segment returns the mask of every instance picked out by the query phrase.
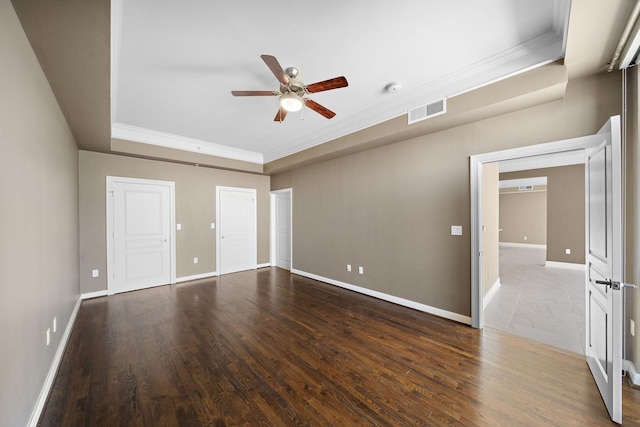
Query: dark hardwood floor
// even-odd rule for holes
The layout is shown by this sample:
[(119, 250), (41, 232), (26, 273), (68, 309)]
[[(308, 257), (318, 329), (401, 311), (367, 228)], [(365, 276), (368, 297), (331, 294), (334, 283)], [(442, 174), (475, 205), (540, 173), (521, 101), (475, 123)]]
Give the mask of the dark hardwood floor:
[[(491, 426), (543, 425), (584, 426), (612, 425), (584, 360), (577, 355), (490, 329), (482, 331), (272, 268), (225, 275), (219, 278), (156, 288), (84, 301), (80, 310), (51, 393), (39, 423), (44, 426), (186, 426), (267, 425), (336, 426), (375, 425), (394, 426), (440, 425)], [(624, 387), (624, 425), (640, 425), (640, 392)]]

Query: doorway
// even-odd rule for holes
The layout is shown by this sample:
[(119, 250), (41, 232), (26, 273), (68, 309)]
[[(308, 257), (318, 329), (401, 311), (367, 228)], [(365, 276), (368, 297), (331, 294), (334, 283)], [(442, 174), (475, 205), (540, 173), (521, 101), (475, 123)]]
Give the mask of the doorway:
[[(485, 238), (492, 225), (499, 239), (483, 239), (483, 246), (492, 243), (499, 258), (488, 267), (498, 270), (491, 289), (496, 292), (489, 294), (485, 291), (483, 303), (486, 326), (580, 354), (585, 354), (584, 274), (585, 270), (585, 243), (584, 157), (576, 155), (575, 159), (567, 158), (562, 163), (552, 158), (553, 162), (534, 162), (525, 170), (511, 170), (508, 161), (491, 164), (499, 167), (499, 189), (494, 218), (485, 216), (487, 192), (483, 190), (483, 220), (489, 230), (482, 232)], [(485, 264), (491, 252), (483, 247)]]
[(482, 286), (482, 250), (483, 246), (482, 229), (482, 188), (483, 182), (482, 177), (484, 164), (498, 163), (509, 163), (512, 170), (532, 169), (530, 164), (546, 162), (559, 161), (564, 161), (568, 158), (579, 157), (583, 159), (585, 149), (596, 144), (599, 140), (596, 134), (582, 137), (561, 141), (472, 156), (470, 160), (471, 172), (471, 220), (472, 280), (472, 326), (478, 328), (484, 327), (484, 313), (483, 306), (484, 294)]
[(217, 265), (217, 271), (219, 275), (257, 268), (257, 234), (256, 189), (217, 186), (216, 191), (217, 243), (216, 259)]
[(271, 265), (291, 271), (292, 266), (292, 188), (271, 191)]
[(107, 287), (109, 295), (167, 284), (175, 283), (175, 238), (174, 231), (175, 205), (175, 182), (107, 176)]
[(483, 262), (482, 246), (484, 236), (480, 233), (482, 222), (482, 200), (483, 164), (538, 156), (546, 156), (561, 152), (582, 152), (585, 159), (585, 241), (586, 273), (585, 288), (586, 360), (613, 422), (622, 423), (621, 383), (623, 322), (622, 307), (623, 240), (622, 219), (622, 155), (620, 131), (620, 116), (610, 118), (597, 134), (586, 137), (474, 156), (470, 158), (471, 177), (472, 325), (481, 329), (484, 325), (482, 280)]

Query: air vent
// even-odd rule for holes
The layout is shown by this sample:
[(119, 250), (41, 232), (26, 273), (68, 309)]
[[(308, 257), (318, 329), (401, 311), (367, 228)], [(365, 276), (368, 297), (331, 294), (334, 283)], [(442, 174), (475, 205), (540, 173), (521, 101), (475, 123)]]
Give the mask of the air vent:
[(532, 191), (533, 189), (533, 185), (523, 185), (518, 187), (519, 191)]
[(423, 106), (412, 109), (408, 111), (408, 124), (410, 124), (430, 118), (446, 113), (446, 99), (442, 99)]

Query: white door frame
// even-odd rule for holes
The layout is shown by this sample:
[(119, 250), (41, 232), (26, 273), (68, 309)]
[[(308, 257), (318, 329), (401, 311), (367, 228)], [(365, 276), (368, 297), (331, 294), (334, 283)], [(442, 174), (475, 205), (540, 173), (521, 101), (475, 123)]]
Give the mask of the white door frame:
[(107, 294), (112, 295), (112, 283), (115, 256), (114, 252), (115, 246), (113, 241), (114, 233), (113, 227), (114, 215), (113, 197), (114, 185), (117, 183), (150, 185), (164, 185), (169, 187), (170, 191), (169, 210), (170, 216), (170, 283), (175, 285), (176, 281), (176, 261), (175, 228), (175, 182), (171, 181), (155, 180), (125, 177), (110, 176), (106, 176), (106, 226), (107, 260), (107, 270), (106, 274), (107, 282)]
[(216, 262), (216, 275), (221, 275), (221, 241), (220, 206), (220, 192), (225, 190), (252, 193), (254, 197), (254, 228), (252, 253), (252, 257), (254, 261), (255, 268), (257, 268), (257, 190), (254, 188), (234, 187), (222, 186), (216, 186)]
[(276, 225), (277, 221), (276, 214), (276, 199), (277, 195), (289, 193), (291, 202), (290, 207), (290, 236), (291, 240), (290, 245), (290, 251), (291, 269), (293, 269), (293, 261), (292, 257), (293, 251), (293, 229), (292, 231), (293, 215), (292, 209), (293, 201), (292, 188), (288, 188), (284, 189), (271, 191), (270, 196), (270, 264), (275, 267), (277, 262), (276, 257)]
[(480, 329), (484, 327), (483, 296), (481, 279), (482, 275), (482, 236), (481, 229), (482, 219), (481, 214), (482, 192), (482, 163), (488, 163), (525, 158), (529, 157), (580, 151), (584, 152), (586, 148), (590, 148), (599, 144), (600, 140), (595, 134), (587, 136), (530, 146), (471, 156), (470, 161), (471, 217), (471, 278), (472, 282), (471, 291), (471, 298), (472, 326)]

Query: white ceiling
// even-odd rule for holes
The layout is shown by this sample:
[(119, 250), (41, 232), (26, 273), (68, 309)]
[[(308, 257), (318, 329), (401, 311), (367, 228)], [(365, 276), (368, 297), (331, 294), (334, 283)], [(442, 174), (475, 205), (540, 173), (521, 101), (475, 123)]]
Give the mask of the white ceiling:
[[(112, 137), (260, 163), (272, 161), (406, 113), (410, 109), (472, 89), (495, 80), (562, 58), (570, 0), (376, 0), (307, 2), (303, 1), (195, 0), (184, 2), (165, 0), (112, 1)], [(278, 97), (233, 97), (230, 90), (278, 90), (278, 81), (260, 58), (263, 53), (276, 56), (283, 67), (299, 67), (301, 79), (307, 84), (343, 75), (348, 79), (349, 87), (308, 95), (337, 114), (331, 121), (306, 108), (303, 121), (300, 113), (290, 113), (283, 123), (273, 122), (278, 108)], [(392, 81), (400, 82), (403, 90), (388, 94), (383, 88)]]

